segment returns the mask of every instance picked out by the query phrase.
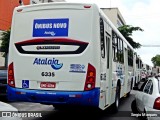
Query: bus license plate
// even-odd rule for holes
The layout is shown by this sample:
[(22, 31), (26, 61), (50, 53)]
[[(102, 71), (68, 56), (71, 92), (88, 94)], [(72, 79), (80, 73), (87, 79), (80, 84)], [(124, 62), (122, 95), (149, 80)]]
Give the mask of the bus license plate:
[(41, 82), (40, 85), (41, 88), (55, 88), (56, 84), (55, 82)]

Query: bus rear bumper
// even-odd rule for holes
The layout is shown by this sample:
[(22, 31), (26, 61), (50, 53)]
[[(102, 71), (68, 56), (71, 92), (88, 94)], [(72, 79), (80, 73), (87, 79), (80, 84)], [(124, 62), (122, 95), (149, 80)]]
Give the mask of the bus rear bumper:
[(25, 89), (15, 88), (8, 86), (7, 87), (7, 97), (9, 101), (18, 101), (31, 102), (47, 104), (58, 105), (72, 105), (89, 106), (98, 107), (99, 105), (99, 101), (100, 89), (98, 88), (92, 89), (94, 90), (86, 91), (59, 91), (41, 90), (33, 90)]

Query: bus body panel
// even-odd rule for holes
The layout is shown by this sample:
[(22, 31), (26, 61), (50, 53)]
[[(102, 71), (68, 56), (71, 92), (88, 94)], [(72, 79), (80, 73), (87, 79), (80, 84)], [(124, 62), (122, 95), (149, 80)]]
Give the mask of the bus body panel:
[[(133, 50), (129, 43), (127, 43), (125, 39), (116, 28), (98, 7), (94, 4), (66, 3), (48, 3), (44, 4), (24, 6), (15, 8), (13, 16), (9, 52), (9, 58), (8, 65), (9, 69), (8, 80), (8, 99), (11, 101), (17, 101), (36, 102), (45, 104), (62, 105), (81, 105), (98, 107), (103, 110), (115, 103), (116, 94), (121, 98), (131, 90), (128, 88), (128, 74), (127, 70), (133, 74), (133, 67), (125, 68), (126, 64), (128, 67), (128, 56), (127, 52), (129, 47)], [(117, 38), (126, 44), (121, 46), (121, 51), (124, 51), (124, 45), (126, 50), (125, 57), (125, 64), (124, 61), (113, 60), (113, 54), (116, 55), (113, 51), (113, 31), (117, 36)], [(116, 93), (117, 85), (120, 90), (120, 94)], [(15, 86), (10, 84), (15, 82)], [(105, 50), (105, 58), (104, 55), (103, 50)], [(14, 82), (9, 79), (14, 79)], [(103, 43), (104, 47), (101, 47)], [(117, 47), (119, 46), (117, 42)]]
[[(29, 81), (28, 85), (29, 85), (27, 89), (57, 90), (79, 91), (83, 91), (86, 78), (87, 68), (89, 63), (94, 64), (94, 55), (92, 54), (92, 50), (97, 48), (93, 48), (92, 42), (92, 32), (93, 26), (92, 28), (93, 18), (92, 20), (93, 12), (93, 7), (86, 9), (81, 4), (81, 8), (72, 8), (74, 9), (65, 8), (63, 4), (60, 8), (52, 8), (45, 10), (42, 8), (37, 8), (32, 11), (27, 8), (23, 8), (22, 12), (17, 12), (18, 8), (14, 11), (15, 13), (13, 23), (13, 29), (14, 33), (11, 38), (11, 44), (10, 51), (14, 51), (14, 56), (12, 53), (10, 56), (9, 63), (13, 62), (15, 75), (15, 84), (17, 88), (25, 88), (22, 84)], [(61, 34), (56, 36), (49, 35), (49, 33), (53, 29), (49, 27), (65, 27), (65, 24), (61, 26), (57, 24), (63, 23), (63, 22), (67, 24), (66, 28), (61, 30), (61, 28), (54, 28), (57, 33), (55, 34)], [(43, 82), (55, 82), (55, 88), (42, 88), (40, 84)], [(88, 46), (81, 53), (75, 54), (74, 52), (80, 47), (82, 47), (85, 45)], [(46, 42), (46, 44), (41, 44), (41, 39), (47, 41), (53, 41), (57, 40), (57, 43), (50, 44)], [(48, 53), (52, 51), (58, 52), (53, 55)], [(65, 52), (73, 52), (66, 55)], [(62, 67), (60, 68), (54, 69), (54, 65), (56, 67)], [(74, 42), (77, 42), (78, 45), (74, 45)], [(40, 54), (45, 51), (47, 54)], [(23, 27), (25, 29), (18, 29)], [(63, 20), (67, 20), (67, 23)], [(38, 46), (41, 49), (37, 49)], [(45, 46), (47, 48), (42, 48)], [(27, 19), (27, 22), (24, 20)], [(81, 42), (84, 42), (84, 45)], [(65, 33), (67, 30), (67, 34)], [(61, 39), (61, 43), (59, 42)], [(81, 46), (78, 44), (82, 44)], [(23, 69), (21, 69), (23, 65)], [(54, 49), (51, 48), (54, 47)]]
[[(74, 104), (94, 106), (99, 107), (100, 87), (100, 49), (99, 32), (99, 13), (96, 5), (84, 4), (50, 3), (52, 4), (34, 5), (23, 7), (19, 7), (15, 8), (13, 16), (9, 52), (10, 50), (9, 57), (8, 66), (13, 65), (15, 85), (15, 87), (8, 86), (8, 99), (11, 101), (18, 101), (37, 102), (47, 104)], [(91, 90), (87, 91), (84, 90), (86, 80), (89, 67), (90, 64), (95, 70), (95, 88)], [(88, 8), (84, 6), (91, 6)]]
[(99, 105), (99, 101), (100, 89), (98, 88), (96, 88), (90, 91), (82, 91), (84, 92), (78, 91), (53, 91), (39, 90), (33, 89), (35, 90), (29, 90), (25, 89), (15, 88), (8, 86), (8, 97), (10, 101), (19, 101), (32, 102), (45, 104), (60, 105), (72, 105), (83, 106), (87, 106), (98, 107)]

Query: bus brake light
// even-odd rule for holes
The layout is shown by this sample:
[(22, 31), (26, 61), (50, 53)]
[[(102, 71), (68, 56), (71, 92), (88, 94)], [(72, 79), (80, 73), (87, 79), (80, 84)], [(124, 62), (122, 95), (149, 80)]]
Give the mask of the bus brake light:
[(15, 87), (14, 72), (13, 67), (13, 61), (8, 67), (8, 85), (12, 87)]
[(95, 67), (90, 64), (88, 64), (88, 68), (87, 73), (85, 84), (84, 90), (87, 90), (85, 91), (90, 90), (95, 88), (96, 76), (96, 69), (94, 68)]
[(17, 12), (22, 12), (23, 9), (18, 9)]
[(91, 8), (91, 6), (87, 5), (85, 5), (84, 8)]

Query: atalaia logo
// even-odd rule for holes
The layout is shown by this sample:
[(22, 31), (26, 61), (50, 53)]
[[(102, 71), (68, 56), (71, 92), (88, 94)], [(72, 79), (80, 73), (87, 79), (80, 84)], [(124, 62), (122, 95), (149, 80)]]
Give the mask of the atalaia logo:
[(63, 64), (64, 63), (59, 63), (59, 60), (54, 58), (51, 59), (47, 58), (35, 58), (33, 64), (34, 65), (50, 65), (53, 69), (58, 70), (62, 68)]

